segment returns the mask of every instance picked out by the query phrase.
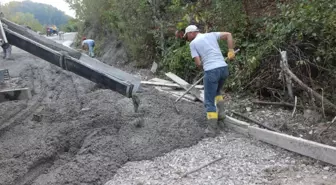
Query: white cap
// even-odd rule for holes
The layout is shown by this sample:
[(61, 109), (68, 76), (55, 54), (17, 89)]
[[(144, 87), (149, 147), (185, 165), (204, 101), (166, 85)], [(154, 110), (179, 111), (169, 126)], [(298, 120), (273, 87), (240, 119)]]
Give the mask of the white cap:
[(193, 25), (189, 25), (185, 30), (185, 33), (183, 37), (184, 37), (188, 34), (186, 33), (193, 32), (197, 32), (200, 30), (196, 27), (198, 26)]

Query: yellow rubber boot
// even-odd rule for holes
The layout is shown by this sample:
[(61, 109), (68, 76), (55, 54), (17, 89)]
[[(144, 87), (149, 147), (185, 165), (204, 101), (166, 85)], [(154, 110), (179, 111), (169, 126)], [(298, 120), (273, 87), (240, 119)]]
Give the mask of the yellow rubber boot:
[(210, 137), (214, 137), (219, 133), (218, 120), (218, 113), (216, 112), (207, 112), (207, 127), (205, 131), (206, 136)]
[(215, 101), (217, 109), (218, 115), (218, 119), (220, 120), (224, 120), (226, 116), (225, 112), (225, 108), (224, 99), (222, 95), (219, 95), (215, 97)]

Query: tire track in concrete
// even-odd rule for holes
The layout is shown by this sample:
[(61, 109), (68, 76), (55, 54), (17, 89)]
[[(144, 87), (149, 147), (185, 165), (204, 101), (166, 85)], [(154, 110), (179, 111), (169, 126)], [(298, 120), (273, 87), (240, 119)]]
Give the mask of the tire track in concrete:
[[(5, 124), (3, 124), (0, 128), (0, 137), (2, 137), (5, 132), (18, 125), (28, 118), (39, 108), (40, 108), (41, 102), (47, 97), (48, 91), (48, 84), (44, 81), (45, 77), (45, 76), (41, 74), (41, 72), (38, 73), (39, 80), (41, 84), (41, 91), (38, 96), (38, 97), (34, 102), (30, 102), (31, 104), (26, 108), (22, 110), (17, 112), (15, 115), (13, 114), (7, 117), (6, 119), (2, 120)], [(60, 79), (65, 76), (61, 76), (61, 75), (55, 80), (56, 82), (55, 86), (56, 86), (60, 83)], [(32, 78), (34, 78), (33, 75)]]
[[(38, 105), (43, 100), (46, 95), (47, 91), (46, 92), (46, 87), (47, 86), (43, 85), (40, 87), (42, 88), (40, 93), (38, 94), (38, 98), (32, 102), (27, 102), (30, 103), (31, 103), (31, 105), (27, 105), (27, 107), (23, 109), (22, 109), (15, 113), (10, 115), (6, 118), (1, 121), (4, 123), (0, 128), (0, 138), (3, 134), (3, 133), (9, 130), (15, 126), (21, 121), (20, 119), (24, 117), (27, 118), (27, 117), (32, 109)], [(38, 76), (41, 76), (41, 73), (38, 73)]]
[(52, 166), (55, 160), (53, 157), (49, 157), (51, 158), (44, 159), (40, 159), (36, 164), (32, 166), (29, 170), (24, 176), (19, 178), (14, 182), (13, 181), (12, 185), (28, 185), (32, 184), (37, 177), (38, 177), (48, 169)]
[[(52, 156), (45, 158), (40, 159), (33, 164), (33, 165), (25, 175), (17, 179), (13, 184), (14, 185), (28, 185), (33, 183), (40, 175), (44, 174), (47, 170), (53, 166), (54, 162), (57, 158), (56, 155), (61, 155), (64, 151), (63, 147), (60, 151), (56, 151)], [(65, 72), (61, 71), (60, 72), (58, 78), (54, 81), (57, 83), (53, 85), (52, 89), (51, 94), (47, 93), (51, 91), (46, 90), (43, 96), (41, 96), (41, 99), (37, 102), (36, 107), (30, 109), (30, 115), (36, 113), (34, 114), (41, 112), (44, 106), (39, 103), (45, 98), (51, 99), (54, 100), (58, 100), (60, 96), (60, 95), (68, 86), (63, 85), (59, 85), (63, 82), (67, 81), (71, 82), (75, 90), (74, 92), (76, 97), (78, 101), (79, 100), (77, 91), (76, 86), (73, 80), (73, 77)]]
[[(20, 113), (20, 112), (26, 109), (27, 109), (29, 101), (27, 101), (27, 103), (24, 107), (17, 110), (12, 111), (10, 112), (6, 112), (7, 116), (8, 117), (3, 118), (1, 121), (1, 123), (5, 123), (9, 121), (11, 118), (16, 117), (14, 116)], [(31, 84), (32, 88), (32, 92), (35, 93), (35, 89), (34, 74), (35, 74), (34, 71), (35, 69), (30, 65), (29, 64), (31, 75), (30, 73), (31, 80), (32, 78)], [(40, 72), (39, 75), (40, 76), (41, 76)], [(1, 129), (3, 126), (2, 124), (2, 126)], [(42, 85), (41, 86), (42, 88)]]

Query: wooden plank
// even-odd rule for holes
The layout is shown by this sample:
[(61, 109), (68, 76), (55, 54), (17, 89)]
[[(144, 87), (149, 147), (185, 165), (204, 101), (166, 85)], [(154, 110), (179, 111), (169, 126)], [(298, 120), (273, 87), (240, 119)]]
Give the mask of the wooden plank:
[(149, 80), (150, 82), (154, 82), (167, 83), (172, 83), (174, 82), (170, 81), (158, 78), (154, 78)]
[[(174, 84), (178, 85), (179, 88), (183, 88), (178, 84), (174, 83), (174, 82), (163, 79), (158, 78), (154, 78), (152, 79), (151, 79), (147, 82), (153, 82), (162, 83), (166, 84), (164, 83), (170, 84)], [(196, 85), (195, 87), (198, 89), (204, 89), (204, 86), (202, 85)]]
[(184, 80), (173, 73), (169, 72), (170, 73), (166, 73), (166, 76), (173, 80), (175, 82), (182, 86), (189, 86), (190, 84)]
[[(160, 87), (156, 87), (154, 88), (161, 92), (168, 94), (175, 97), (178, 97), (178, 95), (174, 94), (170, 91), (164, 90)], [(186, 97), (182, 98), (182, 99), (189, 102), (193, 102), (195, 100), (191, 99), (188, 99), (188, 97)]]
[(32, 95), (31, 94), (31, 90), (30, 92), (29, 88), (19, 88), (17, 89), (9, 89), (0, 91), (0, 102), (10, 101), (19, 100), (27, 100), (31, 99)]
[[(179, 91), (172, 89), (168, 87), (160, 87), (161, 89), (168, 92), (169, 93), (179, 96), (181, 96), (182, 93), (183, 95), (183, 91)], [(190, 100), (196, 101), (197, 99), (196, 97), (190, 94), (185, 95), (186, 98)]]
[(141, 84), (144, 85), (160, 86), (174, 88), (174, 89), (179, 88), (180, 88), (182, 87), (177, 84), (172, 83), (168, 83), (157, 82), (145, 81), (141, 81)]
[(201, 95), (200, 93), (201, 100), (202, 98), (204, 101), (204, 90), (200, 90)]
[[(171, 95), (175, 97), (179, 97), (183, 92), (174, 90), (173, 88), (165, 87), (155, 87), (155, 89), (160, 90), (158, 91), (165, 92), (167, 94)], [(166, 80), (158, 78), (152, 78), (154, 79), (150, 79), (149, 82), (162, 83), (168, 83), (172, 84), (173, 82)], [(198, 99), (194, 96), (189, 94), (185, 96), (184, 100), (189, 101), (195, 101)], [(180, 85), (176, 84), (177, 85), (181, 88), (183, 88)]]
[[(173, 80), (173, 81), (177, 83), (186, 90), (188, 90), (191, 85), (192, 84), (190, 84), (173, 73), (169, 72), (170, 73), (166, 73), (166, 76)], [(204, 98), (201, 95), (201, 91), (197, 89), (193, 88), (194, 89), (191, 89), (189, 93), (197, 97), (200, 101), (204, 102)]]
[[(177, 88), (175, 89), (179, 88), (183, 88), (178, 84), (172, 83), (171, 82), (167, 83), (160, 82), (146, 81), (145, 81), (141, 81), (141, 84), (145, 85), (160, 86), (166, 87)], [(203, 85), (198, 85), (194, 88), (200, 89), (203, 89)]]
[(295, 137), (284, 134), (271, 131), (250, 126), (249, 125), (248, 130), (249, 135), (254, 137), (259, 140), (288, 150), (306, 156), (322, 161), (335, 165), (336, 165), (336, 148), (331, 146), (326, 145), (311, 141), (300, 138)]

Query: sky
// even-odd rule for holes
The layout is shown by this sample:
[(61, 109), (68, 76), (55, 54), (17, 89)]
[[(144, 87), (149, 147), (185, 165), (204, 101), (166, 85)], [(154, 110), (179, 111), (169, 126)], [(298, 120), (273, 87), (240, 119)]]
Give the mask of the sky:
[[(48, 4), (53, 6), (64, 12), (68, 15), (72, 17), (75, 17), (75, 11), (70, 9), (69, 5), (63, 0), (31, 0), (29, 1), (40, 3)], [(1, 5), (2, 4), (5, 4), (12, 1), (24, 1), (22, 0), (0, 0)]]

